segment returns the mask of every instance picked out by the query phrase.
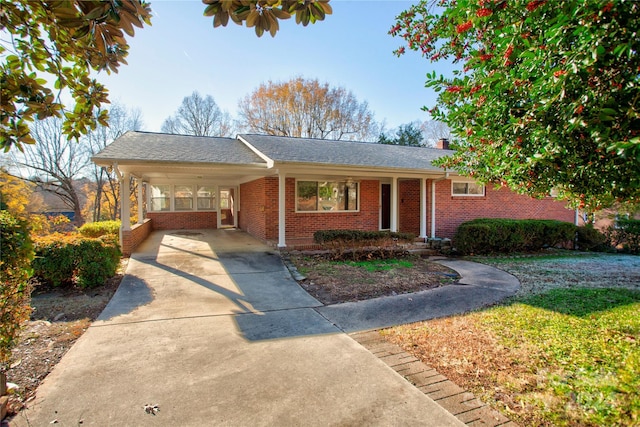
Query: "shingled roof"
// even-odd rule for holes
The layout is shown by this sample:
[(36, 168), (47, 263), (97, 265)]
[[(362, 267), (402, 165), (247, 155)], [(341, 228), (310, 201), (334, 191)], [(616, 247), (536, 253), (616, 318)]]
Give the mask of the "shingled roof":
[(99, 153), (93, 157), (93, 161), (99, 165), (110, 164), (114, 162), (126, 163), (131, 162), (145, 162), (207, 164), (221, 164), (236, 165), (265, 164), (265, 161), (245, 145), (236, 139), (232, 138), (203, 137), (145, 132), (129, 131), (114, 141)]
[(265, 165), (280, 164), (328, 166), (425, 171), (443, 171), (438, 167), (433, 165), (433, 161), (453, 151), (440, 149), (316, 139), (248, 134), (239, 135), (237, 139), (232, 138), (202, 137), (157, 133), (130, 131), (117, 139), (98, 154), (93, 157), (94, 162), (100, 165), (110, 165), (115, 162), (122, 164), (145, 163), (243, 165)]
[(438, 167), (433, 165), (433, 161), (454, 151), (431, 148), (416, 147), (342, 141), (301, 138), (248, 134), (243, 134), (238, 137), (253, 146), (257, 150), (276, 163), (287, 163), (380, 168), (443, 171)]

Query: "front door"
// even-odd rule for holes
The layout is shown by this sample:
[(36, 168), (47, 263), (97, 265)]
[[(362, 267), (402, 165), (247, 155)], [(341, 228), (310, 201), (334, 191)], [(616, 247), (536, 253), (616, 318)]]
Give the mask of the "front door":
[(220, 224), (221, 227), (236, 227), (234, 211), (235, 212), (234, 202), (235, 188), (220, 188), (219, 206)]
[(391, 213), (391, 184), (381, 184), (381, 219), (380, 230), (386, 230), (390, 229)]

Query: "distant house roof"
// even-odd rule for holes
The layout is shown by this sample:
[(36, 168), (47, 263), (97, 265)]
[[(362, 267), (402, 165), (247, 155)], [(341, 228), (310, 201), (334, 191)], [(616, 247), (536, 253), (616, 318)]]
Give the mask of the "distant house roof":
[(442, 169), (433, 165), (433, 161), (445, 155), (453, 153), (454, 151), (430, 148), (376, 144), (370, 143), (275, 136), (248, 134), (242, 134), (237, 137), (251, 145), (276, 163), (288, 163), (342, 166), (369, 167), (397, 169), (408, 169), (441, 171)]
[(139, 162), (188, 163), (209, 163), (235, 165), (262, 164), (266, 162), (246, 146), (233, 138), (203, 137), (146, 132), (128, 131), (109, 145), (99, 153), (93, 157), (93, 161), (101, 165), (117, 162)]
[(443, 171), (438, 167), (433, 165), (433, 161), (453, 152), (449, 150), (368, 143), (249, 134), (241, 134), (236, 138), (201, 137), (147, 132), (129, 131), (117, 139), (94, 157), (93, 161), (99, 165), (144, 163), (186, 164), (201, 165), (211, 164), (224, 165), (259, 165), (268, 167), (279, 164), (369, 168), (426, 171)]

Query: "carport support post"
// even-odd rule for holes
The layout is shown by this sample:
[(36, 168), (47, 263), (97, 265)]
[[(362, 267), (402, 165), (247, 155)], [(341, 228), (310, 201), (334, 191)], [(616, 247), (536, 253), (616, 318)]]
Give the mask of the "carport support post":
[(141, 178), (136, 178), (138, 199), (137, 203), (138, 205), (138, 218), (137, 223), (139, 224), (143, 224), (144, 222), (144, 214), (143, 191), (143, 187), (144, 183)]
[(420, 181), (420, 239), (427, 239), (427, 221), (426, 217), (427, 209), (427, 178), (421, 178)]
[(286, 177), (284, 173), (280, 173), (278, 177), (279, 177), (278, 195), (278, 247), (282, 248), (286, 247), (285, 236), (286, 227), (285, 204), (286, 196), (285, 198), (286, 181)]
[(129, 190), (130, 174), (126, 172), (122, 174), (122, 178), (120, 182), (121, 213), (121, 229), (124, 231), (131, 231), (130, 216), (130, 203)]

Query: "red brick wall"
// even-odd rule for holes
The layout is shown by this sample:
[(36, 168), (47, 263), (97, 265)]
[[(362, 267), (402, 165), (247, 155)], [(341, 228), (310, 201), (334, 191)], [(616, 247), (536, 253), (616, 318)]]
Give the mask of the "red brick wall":
[(240, 209), (242, 213), (239, 223), (239, 227), (254, 236), (264, 240), (277, 240), (278, 232), (278, 177), (266, 177), (240, 185)]
[(213, 229), (217, 228), (217, 212), (198, 212), (190, 211), (188, 212), (148, 212), (146, 216), (152, 219), (154, 230), (189, 229)]
[(398, 210), (399, 220), (399, 224), (398, 231), (406, 233), (412, 233), (418, 236), (420, 232), (420, 180), (416, 179), (409, 180), (399, 180), (398, 184), (399, 204)]
[[(527, 196), (519, 195), (507, 189), (495, 190), (492, 185), (487, 186), (485, 196), (451, 196), (451, 180), (444, 180), (436, 183), (436, 237), (452, 238), (458, 226), (463, 222), (478, 218), (544, 219), (554, 219), (573, 223), (574, 217), (574, 211), (565, 208), (565, 203), (557, 201), (551, 198), (539, 199), (533, 199)], [(429, 213), (431, 210), (431, 183), (428, 183)], [(429, 222), (429, 231), (431, 226)]]
[[(379, 230), (379, 180), (365, 180), (360, 182), (360, 212), (295, 212), (295, 178), (286, 178), (286, 239), (287, 245), (296, 244), (306, 244), (312, 242), (314, 232), (323, 229), (346, 229), (369, 230)], [(268, 239), (277, 240), (278, 234), (277, 194), (276, 192), (274, 215), (268, 219), (268, 229), (273, 231), (266, 234)], [(277, 180), (274, 187), (277, 191)]]

